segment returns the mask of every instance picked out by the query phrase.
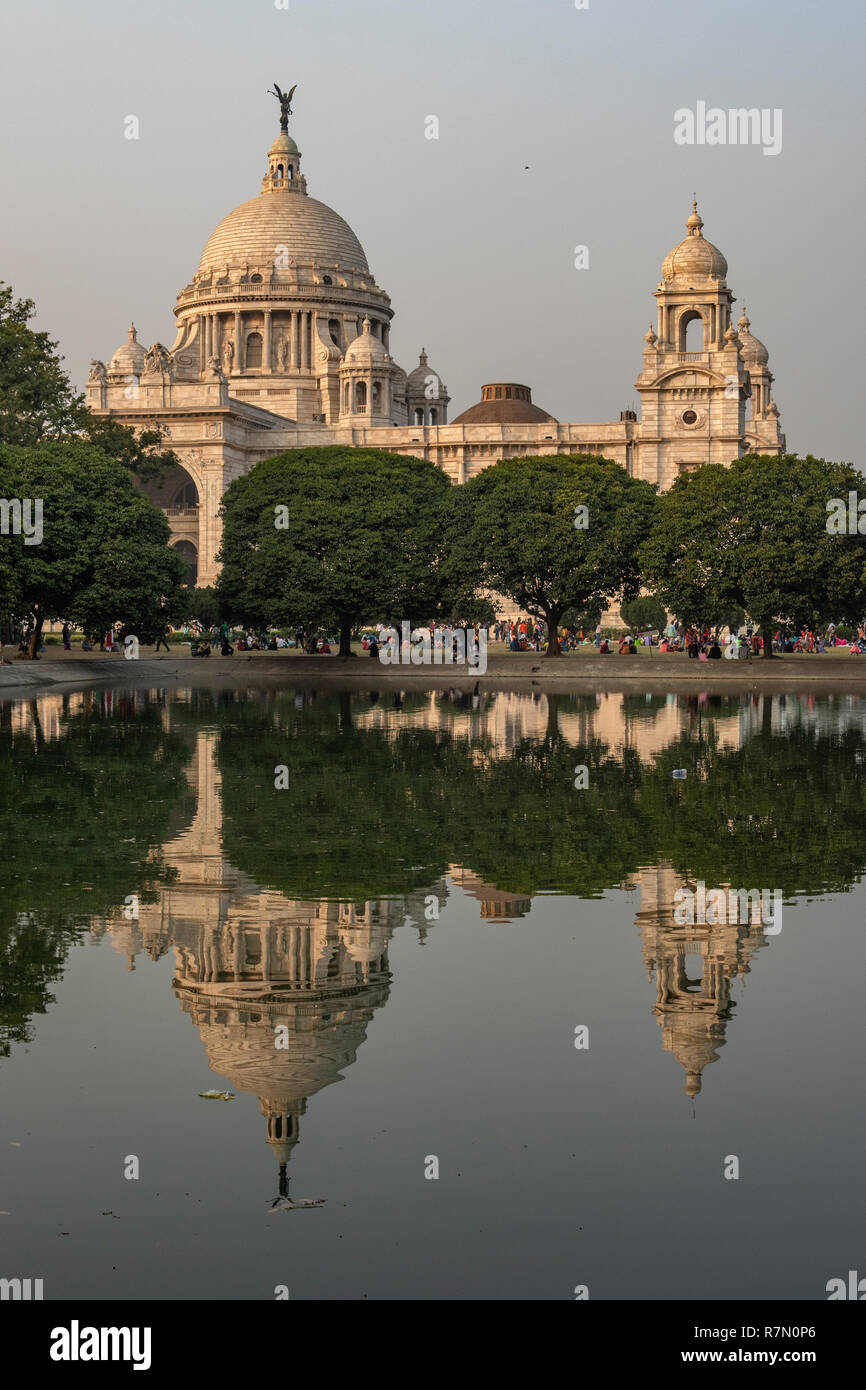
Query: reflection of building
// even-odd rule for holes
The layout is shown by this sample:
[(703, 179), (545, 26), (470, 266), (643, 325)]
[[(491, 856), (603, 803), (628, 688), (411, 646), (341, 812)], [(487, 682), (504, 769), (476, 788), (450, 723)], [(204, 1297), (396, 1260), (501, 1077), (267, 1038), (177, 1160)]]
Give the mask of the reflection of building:
[[(269, 1142), (285, 1177), (285, 1164), (299, 1136), (299, 1122), (310, 1097), (339, 1079), (355, 1058), (375, 1013), (389, 998), (388, 944), (396, 929), (409, 920), (424, 936), (429, 898), (446, 901), (450, 887), (459, 887), (479, 903), (481, 918), (492, 923), (517, 919), (530, 913), (533, 895), (512, 893), (480, 878), (468, 864), (449, 866), (447, 879), (407, 895), (361, 903), (295, 900), (261, 886), (225, 859), (222, 847), (222, 810), (215, 730), (199, 729), (188, 777), (195, 792), (195, 814), (189, 826), (161, 849), (160, 861), (172, 873), (154, 904), (141, 903), (133, 921), (121, 910), (108, 928), (117, 948), (132, 961), (142, 949), (155, 960), (171, 948), (175, 953), (174, 988), (183, 1007), (200, 1032), (211, 1068), (237, 1091), (258, 1095)], [(684, 1066), (688, 1094), (698, 1093), (704, 1068), (717, 1059), (732, 1012), (731, 984), (748, 971), (750, 959), (765, 941), (761, 924), (682, 927), (673, 921), (674, 894), (681, 881), (664, 865), (642, 870), (628, 887), (641, 887), (641, 907), (637, 917), (647, 969), (657, 980), (656, 1012), (664, 1047)], [(402, 712), (375, 707), (357, 712), (356, 723), (389, 730), (413, 725), (489, 736), (493, 756), (506, 756), (518, 738), (543, 738), (549, 729), (546, 697), (496, 695), (467, 718), (436, 697), (419, 709)], [(590, 700), (584, 712), (558, 713), (567, 737), (585, 741), (598, 736), (599, 720), (617, 748), (636, 747), (642, 756), (652, 757), (667, 740), (677, 738), (691, 710), (664, 703), (655, 718), (633, 719), (623, 711), (623, 696), (612, 696), (598, 708)], [(735, 713), (723, 719), (728, 734), (737, 727)]]
[(482, 880), (470, 870), (452, 865), (449, 869), (448, 882), (461, 888), (480, 903), (482, 919), (492, 922), (507, 922), (526, 916), (531, 909), (532, 894), (514, 894), (500, 889), (494, 884)]
[[(522, 740), (542, 740), (551, 730), (549, 697), (539, 692), (523, 693), (506, 691), (474, 696), (459, 692), (453, 700), (449, 692), (438, 690), (425, 695), (426, 704), (397, 712), (378, 703), (358, 713), (355, 720), (358, 728), (374, 728), (393, 733), (403, 728), (447, 729), (455, 739), (490, 739), (492, 757), (507, 757)], [(599, 740), (606, 745), (611, 755), (620, 757), (627, 748), (647, 763), (691, 729), (695, 696), (634, 697), (615, 692), (600, 692), (593, 698), (556, 696), (556, 729), (567, 744), (577, 747)], [(707, 722), (711, 719), (718, 748), (740, 746), (739, 705), (727, 701), (724, 709), (706, 711)]]
[[(298, 1125), (309, 1097), (336, 1081), (354, 1060), (376, 1010), (387, 1001), (389, 990), (388, 943), (395, 929), (409, 919), (423, 934), (427, 927), (424, 910), (426, 892), (362, 903), (293, 900), (259, 885), (231, 865), (222, 855), (222, 809), (214, 730), (199, 731), (189, 777), (196, 794), (197, 810), (191, 825), (162, 850), (161, 860), (174, 875), (154, 904), (140, 903), (134, 921), (120, 913), (108, 927), (115, 946), (132, 961), (141, 949), (155, 959), (169, 949), (175, 950), (174, 990), (202, 1037), (211, 1068), (237, 1091), (257, 1094), (284, 1190), (285, 1166), (299, 1136)], [(440, 882), (428, 890), (444, 901), (448, 888)]]
[(718, 1059), (718, 1049), (724, 1045), (727, 1025), (736, 1003), (731, 998), (731, 983), (749, 972), (751, 959), (766, 942), (759, 910), (748, 923), (680, 925), (673, 920), (674, 894), (684, 883), (668, 865), (641, 870), (634, 880), (641, 888), (641, 905), (636, 921), (643, 943), (643, 953), (649, 978), (656, 973), (657, 1001), (654, 1009), (662, 1034), (663, 1048), (674, 1055), (686, 1072), (685, 1090), (691, 1097), (701, 1092), (703, 1068)]
[(170, 351), (157, 341), (146, 352), (133, 327), (107, 363), (93, 360), (87, 387), (87, 406), (137, 427), (159, 423), (181, 463), (148, 494), (167, 513), (174, 543), (200, 585), (215, 582), (221, 533), (220, 504), (227, 485), (261, 460), (291, 448), (330, 445), (370, 446), (432, 460), (459, 484), (503, 457), (591, 452), (614, 460), (632, 475), (668, 488), (680, 474), (707, 462), (727, 463), (752, 449), (774, 454), (784, 450), (766, 347), (752, 335), (744, 312), (735, 326), (725, 257), (707, 238), (695, 204), (686, 224), (686, 236), (663, 261), (657, 288), (657, 329), (647, 332), (637, 384), (643, 418), (626, 409), (617, 421), (586, 424), (561, 423), (532, 402), (529, 386), (503, 381), (486, 384), (479, 401), (448, 424), (449, 392), (422, 350), (418, 364), (408, 375), (391, 354), (392, 301), (372, 275), (363, 248), (350, 226), (332, 208), (308, 195), (299, 149), (285, 126), (270, 148), (260, 193), (229, 212), (207, 240), (198, 268), (176, 299), (176, 338)]

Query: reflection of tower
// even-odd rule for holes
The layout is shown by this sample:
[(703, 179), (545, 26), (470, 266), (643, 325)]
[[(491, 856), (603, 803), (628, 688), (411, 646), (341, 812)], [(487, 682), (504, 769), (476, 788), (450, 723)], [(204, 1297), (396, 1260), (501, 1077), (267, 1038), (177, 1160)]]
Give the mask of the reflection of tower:
[(449, 868), (449, 881), (458, 886), (480, 902), (482, 919), (490, 922), (508, 922), (524, 916), (531, 910), (532, 894), (515, 894), (498, 888), (495, 884), (482, 880), (470, 870), (455, 865)]
[(663, 1048), (674, 1055), (686, 1071), (685, 1091), (692, 1097), (701, 1091), (703, 1068), (718, 1059), (718, 1049), (724, 1045), (727, 1024), (736, 1005), (730, 994), (732, 980), (748, 973), (750, 961), (758, 949), (766, 943), (759, 914), (747, 923), (681, 925), (673, 920), (674, 894), (684, 883), (667, 864), (643, 870), (634, 878), (641, 890), (641, 908), (635, 919), (643, 941), (643, 952), (649, 979), (656, 970), (657, 999), (654, 1011), (662, 1031)]

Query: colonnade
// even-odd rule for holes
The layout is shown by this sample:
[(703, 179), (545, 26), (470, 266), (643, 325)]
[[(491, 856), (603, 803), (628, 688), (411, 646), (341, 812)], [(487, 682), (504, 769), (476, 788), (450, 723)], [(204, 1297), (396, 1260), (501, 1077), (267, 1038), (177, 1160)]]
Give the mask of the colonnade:
[[(274, 311), (266, 308), (256, 313), (256, 327), (251, 330), (245, 322), (246, 314), (242, 311), (201, 313), (198, 317), (200, 352), (199, 369), (204, 371), (210, 358), (216, 357), (222, 361), (222, 346), (227, 328), (232, 331), (235, 351), (230, 374), (235, 375), (245, 370), (246, 335), (248, 331), (258, 331), (262, 326), (262, 372), (309, 372), (312, 366), (314, 310), (277, 311), (279, 317), (274, 324)], [(286, 339), (285, 366), (281, 365), (278, 353), (281, 334)]]

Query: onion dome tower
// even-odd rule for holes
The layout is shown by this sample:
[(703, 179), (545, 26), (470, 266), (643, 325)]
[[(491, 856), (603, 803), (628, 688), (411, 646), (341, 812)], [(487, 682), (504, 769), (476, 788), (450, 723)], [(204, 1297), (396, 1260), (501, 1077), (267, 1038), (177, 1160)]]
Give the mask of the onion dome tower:
[(720, 250), (703, 235), (704, 223), (694, 199), (686, 225), (686, 237), (665, 256), (656, 292), (658, 318), (656, 330), (645, 334), (642, 371), (636, 383), (642, 402), (642, 476), (666, 489), (682, 474), (708, 462), (729, 463), (746, 451), (746, 406), (750, 381), (741, 355), (739, 338), (730, 318), (734, 296), (727, 283), (728, 263)]

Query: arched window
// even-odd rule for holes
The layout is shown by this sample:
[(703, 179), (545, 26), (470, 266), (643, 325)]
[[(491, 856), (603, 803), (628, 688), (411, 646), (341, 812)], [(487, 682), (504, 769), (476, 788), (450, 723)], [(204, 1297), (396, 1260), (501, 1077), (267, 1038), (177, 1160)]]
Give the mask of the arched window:
[(336, 346), (341, 347), (340, 332), (340, 323), (338, 319), (334, 318), (329, 320), (329, 332), (332, 340)]
[(262, 277), (260, 273), (255, 273), (250, 276), (250, 283), (262, 283)]
[(424, 417), (424, 408), (416, 408), (414, 412), (414, 422), (416, 426), (423, 426), (425, 422)]
[(247, 369), (252, 369), (261, 368), (262, 364), (263, 346), (262, 334), (254, 331), (248, 334), (246, 341), (246, 347), (245, 364)]
[(367, 392), (366, 383), (362, 381), (355, 382), (354, 403), (354, 408), (355, 412), (365, 411), (367, 407)]
[(350, 405), (350, 383), (346, 382), (344, 386), (344, 410), (348, 412)]
[(195, 483), (189, 479), (179, 490), (170, 505), (174, 508), (189, 508), (198, 506), (199, 502), (199, 496)]
[(431, 408), (430, 413), (430, 425), (437, 425), (437, 412), (436, 408)]
[(284, 177), (284, 168), (282, 164), (279, 164), (276, 169), (276, 177), (278, 181), (282, 181)]
[(331, 276), (327, 275), (323, 275), (322, 280), (323, 284), (328, 285), (332, 285), (333, 281)]
[(381, 382), (377, 381), (373, 384), (372, 397), (372, 405), (373, 413), (380, 414), (382, 409), (382, 386)]
[(186, 540), (180, 540), (173, 547), (185, 562), (188, 571), (183, 582), (189, 587), (195, 587), (197, 579), (197, 548), (193, 542)]
[(704, 340), (704, 327), (702, 315), (696, 310), (690, 310), (682, 314), (679, 321), (679, 352), (703, 352)]

